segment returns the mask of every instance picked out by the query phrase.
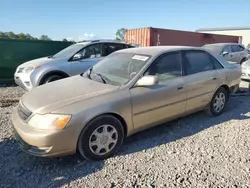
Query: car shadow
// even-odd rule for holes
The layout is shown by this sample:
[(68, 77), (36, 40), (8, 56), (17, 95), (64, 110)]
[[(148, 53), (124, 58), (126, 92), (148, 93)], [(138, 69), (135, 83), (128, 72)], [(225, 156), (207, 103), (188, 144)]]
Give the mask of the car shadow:
[(14, 81), (10, 83), (1, 83), (0, 81), (0, 88), (4, 88), (13, 87), (17, 87), (17, 86), (14, 82)]
[[(63, 185), (66, 185), (71, 182), (102, 170), (106, 166), (104, 161), (91, 162), (86, 160), (83, 160), (77, 155), (67, 157), (55, 158), (40, 158), (31, 156), (24, 153), (20, 150), (16, 142), (13, 138), (0, 141), (0, 167), (1, 165), (0, 174), (0, 185), (4, 187), (59, 187)], [(202, 112), (167, 123), (158, 126), (134, 135), (126, 139), (123, 146), (118, 154), (114, 158), (108, 159), (113, 161), (117, 157), (128, 155), (141, 151), (156, 147), (165, 144), (187, 137), (194, 135), (204, 130), (214, 126), (221, 126), (218, 124), (228, 122), (229, 126), (231, 120), (239, 120), (250, 119), (246, 114), (249, 111), (247, 105), (242, 105), (245, 101), (245, 97), (237, 98), (239, 97), (232, 97), (224, 113), (220, 116), (211, 118), (207, 116)]]

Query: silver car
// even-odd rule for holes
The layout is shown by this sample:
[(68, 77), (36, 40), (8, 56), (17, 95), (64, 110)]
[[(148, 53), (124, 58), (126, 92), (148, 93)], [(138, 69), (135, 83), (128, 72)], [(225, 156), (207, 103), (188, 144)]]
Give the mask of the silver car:
[(214, 52), (215, 53), (222, 56), (226, 61), (236, 62), (237, 63), (241, 64), (245, 61), (249, 59), (249, 55), (248, 51), (243, 45), (235, 43), (216, 43), (214, 44), (208, 44), (203, 46), (204, 48)]
[(93, 41), (87, 41), (74, 44), (64, 49), (53, 56), (45, 57), (29, 61), (18, 66), (14, 75), (14, 79), (16, 84), (27, 90), (29, 90), (37, 86), (57, 80), (79, 74), (84, 72), (106, 56), (117, 50), (134, 47), (133, 46), (122, 42), (111, 40), (95, 40)]

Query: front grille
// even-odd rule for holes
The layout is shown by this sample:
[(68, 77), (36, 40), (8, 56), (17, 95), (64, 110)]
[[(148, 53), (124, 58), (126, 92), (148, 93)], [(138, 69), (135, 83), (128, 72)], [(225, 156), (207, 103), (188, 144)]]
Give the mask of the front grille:
[(18, 113), (21, 118), (21, 119), (25, 120), (29, 119), (27, 118), (33, 113), (25, 107), (24, 106), (24, 105), (20, 102), (18, 106)]

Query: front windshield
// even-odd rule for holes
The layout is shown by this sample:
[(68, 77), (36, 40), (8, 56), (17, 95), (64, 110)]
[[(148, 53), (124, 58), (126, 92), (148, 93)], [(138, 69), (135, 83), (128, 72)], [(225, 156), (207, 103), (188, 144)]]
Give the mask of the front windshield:
[(129, 81), (137, 74), (150, 58), (150, 56), (146, 55), (141, 55), (129, 53), (115, 53), (108, 56), (101, 61), (95, 65), (93, 67), (91, 73), (93, 74), (97, 74), (102, 75), (106, 78), (107, 78), (106, 82), (109, 84), (118, 85), (123, 85), (127, 83)]
[(68, 47), (62, 50), (53, 56), (53, 58), (62, 58), (67, 57), (74, 54), (75, 53), (80, 50), (84, 47), (84, 44), (74, 44), (72, 45), (71, 45)]

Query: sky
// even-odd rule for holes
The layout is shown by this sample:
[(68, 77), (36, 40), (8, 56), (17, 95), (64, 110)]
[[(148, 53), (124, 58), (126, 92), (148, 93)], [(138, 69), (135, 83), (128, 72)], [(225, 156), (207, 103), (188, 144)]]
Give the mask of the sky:
[(80, 40), (96, 38), (106, 38), (104, 39), (114, 38), (116, 31), (120, 28), (132, 29), (136, 28), (151, 27), (193, 31), (200, 28), (219, 27), (244, 26), (250, 26), (250, 0), (158, 0), (91, 0), (43, 0), (39, 1), (31, 0), (0, 0), (0, 31), (6, 32), (11, 31), (15, 33), (28, 33), (35, 37), (39, 37), (44, 34), (55, 40), (61, 40), (64, 38), (72, 39), (77, 41)]

